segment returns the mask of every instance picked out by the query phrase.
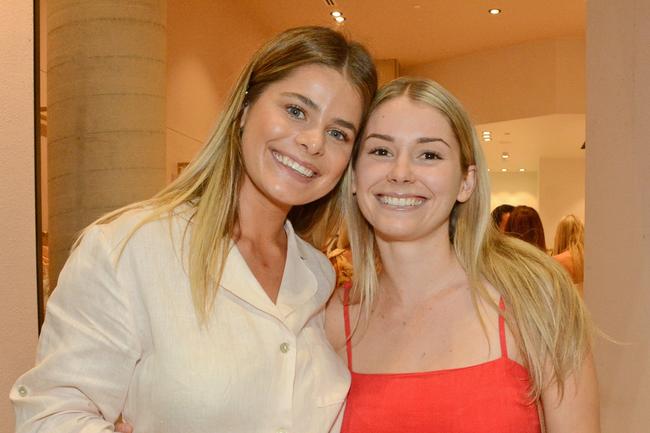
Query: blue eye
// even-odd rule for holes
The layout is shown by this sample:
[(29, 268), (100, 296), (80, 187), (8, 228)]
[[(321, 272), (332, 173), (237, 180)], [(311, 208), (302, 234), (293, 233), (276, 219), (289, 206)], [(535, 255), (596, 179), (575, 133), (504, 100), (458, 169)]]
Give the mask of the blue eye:
[(347, 134), (342, 131), (334, 129), (328, 131), (328, 134), (337, 140), (347, 142), (348, 138)]
[(290, 116), (297, 119), (305, 119), (305, 112), (299, 107), (294, 105), (290, 105), (285, 108)]

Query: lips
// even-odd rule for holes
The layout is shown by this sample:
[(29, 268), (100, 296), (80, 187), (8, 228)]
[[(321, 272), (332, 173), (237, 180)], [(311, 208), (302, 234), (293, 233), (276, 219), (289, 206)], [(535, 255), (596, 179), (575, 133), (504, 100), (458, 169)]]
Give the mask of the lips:
[(304, 177), (309, 178), (314, 178), (317, 174), (314, 170), (297, 161), (286, 155), (280, 153), (276, 151), (271, 151), (272, 154), (276, 161), (292, 170), (298, 174)]

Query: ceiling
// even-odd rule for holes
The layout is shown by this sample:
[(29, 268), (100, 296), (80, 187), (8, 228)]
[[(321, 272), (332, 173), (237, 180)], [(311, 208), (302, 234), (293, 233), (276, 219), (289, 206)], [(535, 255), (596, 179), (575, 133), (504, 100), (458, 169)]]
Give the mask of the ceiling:
[[(334, 26), (369, 47), (375, 57), (384, 59), (395, 58), (405, 67), (484, 50), (507, 46), (534, 40), (585, 35), (586, 0), (399, 0), (244, 0), (240, 3), (255, 22), (260, 23), (270, 33), (277, 33), (287, 28), (304, 25), (317, 25)], [(483, 143), (489, 167), (495, 172), (503, 167), (518, 172), (519, 168), (537, 172), (540, 158), (584, 158), (584, 151), (580, 150), (585, 134), (585, 115), (551, 115), (476, 126), (479, 132), (489, 128), (495, 138), (489, 143)], [(344, 24), (336, 25), (329, 13), (333, 10), (340, 10), (346, 18)], [(489, 8), (500, 8), (502, 13), (495, 16), (488, 14)], [(509, 152), (511, 157), (506, 163), (499, 157), (503, 151)]]
[[(532, 40), (583, 35), (585, 31), (586, 11), (586, 0), (387, 0), (329, 0), (335, 6), (329, 6), (326, 0), (243, 0), (240, 4), (248, 10), (252, 18), (266, 26), (275, 33), (290, 27), (313, 24), (331, 26), (334, 22), (329, 13), (334, 10), (340, 10), (347, 20), (337, 27), (354, 38), (367, 44), (377, 58), (396, 58), (404, 67), (492, 48), (507, 46)], [(491, 8), (500, 8), (503, 12), (495, 17), (487, 12)]]

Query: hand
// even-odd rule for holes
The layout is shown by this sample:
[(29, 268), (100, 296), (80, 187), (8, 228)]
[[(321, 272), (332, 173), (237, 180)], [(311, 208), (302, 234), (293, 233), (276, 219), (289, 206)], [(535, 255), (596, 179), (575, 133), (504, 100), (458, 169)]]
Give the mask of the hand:
[(118, 422), (116, 425), (116, 429), (115, 431), (119, 433), (133, 433), (133, 427), (129, 424), (125, 422)]

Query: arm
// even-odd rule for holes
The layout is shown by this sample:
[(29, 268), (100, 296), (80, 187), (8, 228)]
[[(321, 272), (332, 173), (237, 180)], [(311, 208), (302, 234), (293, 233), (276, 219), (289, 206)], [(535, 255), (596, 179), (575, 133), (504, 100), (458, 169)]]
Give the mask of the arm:
[(59, 283), (48, 304), (46, 318), (39, 341), (36, 366), (19, 378), (11, 391), (10, 397), (15, 407), (17, 433), (45, 432), (52, 433), (102, 433), (115, 431), (113, 425), (121, 412), (140, 349), (133, 319), (133, 304), (129, 294), (118, 283), (110, 248), (98, 226), (87, 233), (66, 264), (59, 278)]
[(595, 370), (592, 357), (588, 356), (584, 361), (580, 370), (566, 379), (564, 387), (564, 395), (561, 401), (555, 384), (548, 386), (541, 394), (547, 433), (600, 433), (599, 403), (598, 388)]

